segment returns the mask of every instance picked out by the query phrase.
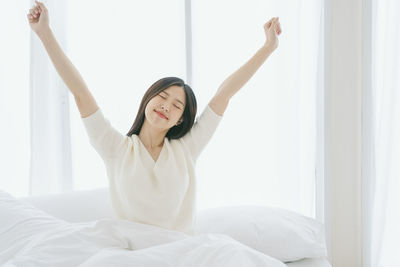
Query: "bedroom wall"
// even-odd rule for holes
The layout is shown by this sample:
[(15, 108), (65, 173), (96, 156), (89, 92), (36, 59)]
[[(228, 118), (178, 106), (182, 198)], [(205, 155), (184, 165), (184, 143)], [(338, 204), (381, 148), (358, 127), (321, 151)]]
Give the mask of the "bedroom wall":
[(326, 0), (325, 29), (325, 139), (325, 219), (327, 234), (327, 244), (329, 252), (329, 259), (334, 267), (362, 267), (361, 254), (361, 121), (362, 57), (362, 20), (363, 0), (348, 1), (344, 0)]

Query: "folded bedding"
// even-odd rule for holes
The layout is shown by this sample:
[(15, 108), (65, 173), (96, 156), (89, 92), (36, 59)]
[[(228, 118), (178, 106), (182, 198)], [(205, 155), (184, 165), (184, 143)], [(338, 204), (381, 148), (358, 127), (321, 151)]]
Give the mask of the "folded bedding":
[(285, 267), (283, 263), (278, 260), (250, 248), (227, 236), (216, 234), (206, 234), (190, 236), (177, 231), (172, 231), (157, 227), (124, 220), (112, 219), (103, 219), (89, 223), (68, 223), (25, 239), (25, 244), (13, 255), (2, 266), (55, 266), (59, 267), (82, 266), (207, 266), (252, 266)]
[(242, 242), (230, 234), (214, 232), (199, 232), (192, 236), (181, 232), (126, 220), (111, 218), (106, 218), (85, 222), (69, 222), (55, 217), (35, 207), (24, 201), (18, 200), (6, 192), (0, 190), (0, 265), (8, 267), (15, 266), (55, 266), (59, 267), (68, 266), (189, 266), (252, 266), (283, 267), (287, 266), (279, 259), (266, 253), (250, 243)]

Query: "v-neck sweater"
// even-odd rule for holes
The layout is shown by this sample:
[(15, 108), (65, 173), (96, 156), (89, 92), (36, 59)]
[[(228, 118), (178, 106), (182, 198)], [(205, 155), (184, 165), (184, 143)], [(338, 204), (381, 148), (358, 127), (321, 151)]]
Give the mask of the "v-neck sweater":
[(195, 165), (198, 157), (209, 142), (215, 131), (222, 117), (214, 112), (208, 104), (202, 113), (197, 119), (190, 131), (180, 138), (168, 140), (165, 136), (163, 147), (156, 162), (135, 133), (131, 136), (124, 135), (117, 131), (103, 114), (100, 108), (96, 111), (82, 120), (91, 144), (102, 159), (105, 165), (107, 173), (111, 203), (118, 218), (153, 225), (164, 228), (183, 232), (189, 235), (195, 235), (196, 211), (196, 180)]

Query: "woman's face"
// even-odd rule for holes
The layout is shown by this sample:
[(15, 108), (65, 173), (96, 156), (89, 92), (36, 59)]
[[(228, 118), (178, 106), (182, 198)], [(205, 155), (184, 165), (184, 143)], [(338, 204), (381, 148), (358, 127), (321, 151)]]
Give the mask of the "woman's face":
[[(181, 118), (186, 104), (186, 98), (184, 90), (182, 87), (173, 85), (160, 92), (160, 93), (152, 98), (148, 103), (145, 109), (145, 115), (150, 124), (158, 128), (169, 129), (175, 126), (176, 124), (181, 122)], [(158, 112), (164, 114), (166, 117), (158, 114)]]

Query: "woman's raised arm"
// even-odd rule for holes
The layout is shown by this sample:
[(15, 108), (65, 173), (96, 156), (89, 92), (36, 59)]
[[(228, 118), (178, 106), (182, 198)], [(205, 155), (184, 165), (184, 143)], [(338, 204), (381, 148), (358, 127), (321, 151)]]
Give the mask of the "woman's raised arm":
[(222, 116), (228, 104), (231, 97), (239, 91), (244, 85), (253, 75), (265, 61), (268, 57), (278, 46), (278, 40), (277, 35), (280, 35), (281, 31), (280, 25), (278, 17), (270, 19), (267, 23), (264, 24), (264, 28), (266, 36), (266, 41), (262, 47), (258, 50), (254, 56), (250, 59), (241, 67), (235, 72), (226, 79), (220, 86), (217, 92), (214, 97), (210, 100), (209, 105), (218, 115)]
[(55, 68), (62, 79), (74, 96), (77, 105), (81, 115), (81, 117), (86, 117), (97, 111), (98, 107), (96, 102), (78, 71), (62, 50), (49, 26), (49, 17), (47, 9), (43, 3), (35, 1), (36, 5), (32, 7), (27, 15), (30, 27), (35, 32), (42, 42)]

